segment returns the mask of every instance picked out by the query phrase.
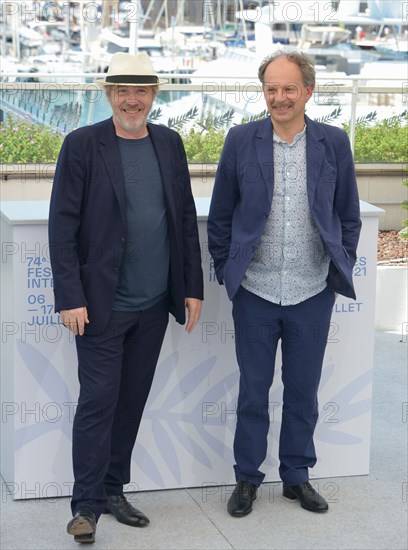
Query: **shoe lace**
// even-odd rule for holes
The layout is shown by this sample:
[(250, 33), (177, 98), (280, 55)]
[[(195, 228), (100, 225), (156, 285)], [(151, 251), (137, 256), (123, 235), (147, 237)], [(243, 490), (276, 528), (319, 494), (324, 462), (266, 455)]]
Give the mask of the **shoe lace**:
[(133, 507), (128, 501), (124, 495), (118, 495), (117, 498), (117, 506), (121, 508), (124, 512), (128, 512), (129, 513), (133, 511)]
[(309, 481), (305, 483), (305, 488), (310, 496), (312, 498), (317, 502), (321, 500), (322, 500), (322, 498), (319, 494), (312, 486)]
[(316, 492), (315, 491), (311, 485), (310, 482), (305, 482), (305, 484), (304, 486), (307, 491), (312, 497), (313, 494), (314, 496)]
[(249, 497), (251, 492), (251, 485), (247, 482), (243, 481), (239, 481), (241, 482), (238, 482), (238, 487), (237, 487), (239, 495), (245, 497)]

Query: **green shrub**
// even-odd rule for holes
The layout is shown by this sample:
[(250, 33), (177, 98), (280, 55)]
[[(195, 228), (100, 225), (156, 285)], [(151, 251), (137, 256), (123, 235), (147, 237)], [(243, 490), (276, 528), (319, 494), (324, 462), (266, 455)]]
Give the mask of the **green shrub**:
[[(408, 120), (405, 112), (402, 116), (397, 116), (378, 122), (373, 122), (375, 115), (359, 120), (356, 126), (354, 152), (355, 163), (396, 163), (407, 162), (408, 158)], [(206, 125), (204, 130), (197, 130), (197, 122), (191, 131), (182, 135), (189, 163), (202, 162), (208, 162), (215, 163), (219, 160), (225, 138), (226, 131), (217, 126), (213, 127)], [(343, 125), (344, 130), (349, 131), (348, 125)]]
[[(8, 118), (5, 123), (0, 124), (0, 163), (17, 163), (56, 162), (63, 139), (63, 135), (47, 126), (33, 124), (26, 120), (15, 120)], [(371, 119), (359, 120), (356, 126), (354, 156), (355, 163), (396, 163), (407, 162), (408, 128), (406, 112), (400, 116), (373, 123)], [(218, 163), (225, 139), (226, 131), (224, 123), (230, 123), (234, 111), (229, 111), (224, 118), (220, 117), (209, 118), (203, 123), (196, 122), (190, 131), (184, 131), (180, 129), (189, 163)], [(348, 131), (348, 125), (343, 125), (344, 129)], [(182, 116), (178, 122), (182, 124)]]
[(26, 120), (20, 120), (9, 118), (0, 125), (0, 163), (35, 163), (39, 162), (50, 163), (56, 162), (63, 140), (63, 136), (59, 133), (47, 126), (43, 125), (35, 125)]
[(218, 163), (225, 139), (225, 131), (222, 129), (211, 128), (205, 131), (200, 131), (194, 128), (193, 128), (187, 133), (182, 133), (183, 142), (186, 152), (187, 158), (190, 163)]
[[(356, 126), (354, 152), (354, 158), (356, 163), (396, 163), (407, 162), (408, 158), (408, 127), (406, 118), (396, 117), (392, 117), (369, 126), (364, 123), (358, 123)], [(348, 131), (348, 125), (344, 128)]]

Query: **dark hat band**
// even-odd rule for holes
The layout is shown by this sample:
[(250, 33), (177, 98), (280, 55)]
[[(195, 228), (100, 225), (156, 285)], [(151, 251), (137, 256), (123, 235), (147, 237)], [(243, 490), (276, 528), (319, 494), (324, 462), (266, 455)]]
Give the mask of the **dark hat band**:
[(120, 75), (118, 76), (106, 76), (105, 82), (109, 83), (128, 84), (156, 84), (160, 81), (156, 75), (145, 76), (147, 75), (138, 76), (136, 75)]

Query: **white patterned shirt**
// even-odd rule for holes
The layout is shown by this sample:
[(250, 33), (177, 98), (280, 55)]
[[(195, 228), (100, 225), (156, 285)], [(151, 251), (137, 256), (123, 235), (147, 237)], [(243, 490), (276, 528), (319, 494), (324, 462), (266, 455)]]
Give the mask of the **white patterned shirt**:
[(261, 239), (241, 284), (245, 289), (271, 302), (286, 306), (300, 303), (318, 294), (327, 286), (326, 280), (329, 268), (330, 260), (325, 251), (318, 231), (313, 221), (309, 206), (307, 192), (306, 155), (306, 126), (301, 133), (297, 134), (291, 144), (283, 141), (274, 133), (273, 137), (274, 173), (274, 190), (271, 209)]

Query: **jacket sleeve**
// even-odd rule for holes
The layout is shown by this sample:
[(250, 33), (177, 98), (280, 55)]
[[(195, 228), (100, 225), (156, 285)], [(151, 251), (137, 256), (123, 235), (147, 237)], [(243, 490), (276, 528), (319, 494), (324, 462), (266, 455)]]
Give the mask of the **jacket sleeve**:
[(233, 130), (230, 130), (227, 135), (217, 170), (210, 207), (208, 221), (208, 243), (209, 251), (214, 261), (214, 266), (217, 279), (220, 284), (223, 284), (223, 272), (225, 264), (228, 258), (231, 244), (232, 224), (233, 216), (235, 207), (239, 199), (239, 192), (238, 177), (236, 163), (236, 154)]
[(58, 160), (52, 190), (49, 215), (49, 239), (51, 266), (52, 268), (56, 311), (86, 306), (87, 302), (81, 282), (78, 249), (77, 237), (81, 221), (81, 211), (86, 177), (83, 156), (75, 136), (69, 134), (65, 139)]

